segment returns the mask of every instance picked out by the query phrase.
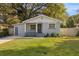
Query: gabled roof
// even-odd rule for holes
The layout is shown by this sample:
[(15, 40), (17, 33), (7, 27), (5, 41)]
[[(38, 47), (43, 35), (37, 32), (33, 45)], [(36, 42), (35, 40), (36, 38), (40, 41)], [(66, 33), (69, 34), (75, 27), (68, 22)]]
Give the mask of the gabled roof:
[(57, 19), (49, 17), (45, 15), (41, 15), (34, 17), (26, 20), (21, 23), (51, 23), (60, 22), (61, 24), (61, 21)]
[(45, 15), (41, 15), (34, 17), (26, 20), (21, 23), (15, 24), (12, 26), (20, 25), (24, 23), (54, 23), (58, 22), (62, 23), (63, 22), (59, 20), (54, 18), (49, 17)]

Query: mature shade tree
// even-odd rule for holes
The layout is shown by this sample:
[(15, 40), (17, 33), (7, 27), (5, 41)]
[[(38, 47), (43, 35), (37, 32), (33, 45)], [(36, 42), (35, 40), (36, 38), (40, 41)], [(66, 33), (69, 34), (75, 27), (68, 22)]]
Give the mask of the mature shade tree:
[(48, 3), (47, 6), (43, 11), (43, 13), (51, 17), (56, 18), (62, 20), (62, 21), (67, 19), (66, 7), (65, 9), (64, 4), (58, 3)]
[(79, 24), (79, 14), (74, 15), (70, 16), (66, 22), (67, 27), (74, 27), (74, 25)]
[[(17, 15), (20, 20), (23, 21), (36, 16), (40, 14), (44, 14), (50, 17), (56, 18), (62, 20), (67, 19), (67, 15), (66, 10), (63, 4), (55, 3), (50, 4), (48, 3), (9, 3), (11, 4), (5, 3), (7, 4), (0, 4), (0, 17), (1, 15), (4, 20), (6, 24), (7, 22), (8, 24), (7, 19), (10, 19), (11, 16), (16, 16)], [(15, 20), (16, 22), (16, 19)]]
[(34, 4), (30, 3), (13, 3), (9, 4), (8, 3), (4, 4), (0, 4), (0, 15), (4, 20), (6, 23), (6, 19), (11, 17), (9, 17), (10, 15), (14, 16), (18, 15), (19, 19), (22, 21), (30, 18), (36, 16), (41, 13), (41, 9), (42, 10), (45, 5), (46, 7), (46, 4), (42, 3), (32, 3)]
[(71, 28), (75, 26), (74, 18), (71, 17), (70, 16), (66, 22), (66, 27)]
[(7, 21), (6, 19), (7, 24), (11, 25), (14, 24), (22, 22), (21, 21), (17, 16), (14, 16), (7, 18)]
[(9, 15), (11, 15), (12, 12), (15, 11), (11, 6), (10, 4), (4, 3), (6, 4), (2, 3), (0, 5), (0, 19), (1, 17), (4, 21), (5, 22)]
[(73, 18), (75, 23), (75, 24), (79, 23), (79, 14), (77, 14), (70, 17)]
[(45, 5), (46, 7), (46, 4), (42, 3), (24, 3), (20, 4), (12, 4), (12, 6), (17, 12), (18, 17), (19, 17), (22, 21), (33, 17), (36, 16), (41, 13), (41, 9), (42, 10)]

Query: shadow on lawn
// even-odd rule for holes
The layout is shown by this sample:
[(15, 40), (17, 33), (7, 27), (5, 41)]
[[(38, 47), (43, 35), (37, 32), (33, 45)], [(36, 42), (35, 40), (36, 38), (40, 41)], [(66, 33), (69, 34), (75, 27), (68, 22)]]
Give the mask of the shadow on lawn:
[(56, 48), (52, 47), (54, 46), (49, 47), (45, 47), (41, 46), (37, 47), (32, 47), (26, 48), (22, 50), (4, 50), (0, 51), (0, 55), (3, 56), (79, 56), (79, 40), (68, 40), (61, 43), (57, 43), (56, 45)]
[(35, 56), (46, 55), (49, 50), (50, 52), (50, 49), (49, 48), (40, 46), (41, 47), (31, 47), (21, 50), (6, 50), (0, 51), (0, 55), (7, 56)]

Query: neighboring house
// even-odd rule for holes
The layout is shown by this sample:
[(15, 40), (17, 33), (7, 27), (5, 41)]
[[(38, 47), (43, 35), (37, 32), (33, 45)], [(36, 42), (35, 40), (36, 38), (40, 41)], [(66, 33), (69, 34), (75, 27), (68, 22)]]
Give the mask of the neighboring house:
[[(13, 35), (18, 36), (43, 36), (48, 34), (51, 35), (52, 33), (57, 34), (60, 32), (60, 27), (61, 21), (57, 19), (52, 18), (44, 15), (41, 15), (37, 16), (33, 18), (28, 19), (22, 22), (23, 23), (16, 24), (10, 29), (14, 29), (12, 30), (13, 34)], [(11, 31), (10, 30), (10, 32), (11, 32)]]

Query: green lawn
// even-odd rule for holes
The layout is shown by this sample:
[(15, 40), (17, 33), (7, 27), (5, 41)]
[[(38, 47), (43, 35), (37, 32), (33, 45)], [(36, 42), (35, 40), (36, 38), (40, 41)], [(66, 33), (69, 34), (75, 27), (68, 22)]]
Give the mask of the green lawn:
[(59, 37), (61, 38), (58, 37), (56, 38), (32, 38), (34, 39), (30, 38), (19, 38), (15, 40), (13, 40), (3, 44), (0, 44), (0, 55), (6, 56), (5, 55), (11, 56), (9, 55), (14, 56), (21, 56), (19, 55), (24, 56), (70, 56), (68, 55), (74, 56), (72, 55), (76, 56), (74, 55), (79, 56), (79, 37), (63, 37), (65, 38)]

